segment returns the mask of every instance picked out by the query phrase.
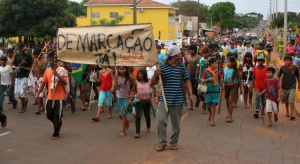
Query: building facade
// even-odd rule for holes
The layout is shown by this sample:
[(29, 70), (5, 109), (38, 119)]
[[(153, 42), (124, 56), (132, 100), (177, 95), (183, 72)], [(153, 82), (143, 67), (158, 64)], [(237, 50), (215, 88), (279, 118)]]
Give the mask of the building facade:
[[(153, 27), (153, 32), (155, 40), (156, 39), (164, 40), (168, 40), (175, 39), (175, 13), (177, 9), (169, 5), (161, 3), (151, 0), (137, 0), (136, 10), (137, 18), (137, 24), (147, 23), (151, 23)], [(102, 19), (110, 20), (122, 15), (125, 19), (119, 23), (122, 24), (133, 24), (133, 0), (93, 0), (87, 2), (84, 4), (87, 8), (87, 17), (77, 17), (77, 26), (90, 26), (91, 24), (90, 17), (91, 19), (91, 6), (92, 8), (92, 20), (98, 22)]]

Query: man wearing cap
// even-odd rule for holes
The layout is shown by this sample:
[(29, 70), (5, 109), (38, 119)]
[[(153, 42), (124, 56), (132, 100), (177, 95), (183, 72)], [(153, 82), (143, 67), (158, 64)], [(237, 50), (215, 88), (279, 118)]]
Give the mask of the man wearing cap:
[(171, 117), (172, 129), (173, 133), (171, 137), (171, 149), (175, 150), (179, 149), (177, 145), (180, 131), (180, 125), (183, 107), (183, 105), (185, 102), (185, 89), (184, 84), (186, 84), (187, 92), (188, 90), (189, 96), (190, 104), (193, 104), (194, 100), (193, 99), (192, 86), (189, 77), (189, 75), (184, 65), (178, 62), (180, 58), (181, 54), (179, 47), (175, 46), (171, 46), (168, 50), (166, 62), (160, 65), (160, 69), (157, 69), (151, 81), (152, 86), (158, 83), (158, 76), (161, 75), (166, 101), (168, 107), (168, 111), (167, 113), (164, 104), (163, 97), (161, 94), (160, 98), (157, 111), (157, 122), (158, 130), (159, 146), (155, 149), (158, 151), (162, 151), (166, 147), (167, 143), (167, 133), (168, 115), (172, 116)]
[[(197, 95), (197, 85), (198, 85), (196, 73), (197, 66), (197, 62), (200, 57), (197, 53), (197, 46), (196, 44), (192, 44), (189, 49), (190, 51), (190, 55), (184, 57), (185, 61), (185, 65), (189, 74), (190, 79), (192, 86), (193, 93), (197, 98), (197, 103), (200, 100), (198, 96)], [(193, 110), (193, 104), (191, 104), (189, 108), (189, 110)]]
[(15, 95), (21, 99), (22, 107), (22, 109), (18, 112), (20, 113), (24, 113), (27, 107), (28, 102), (28, 98), (26, 98), (25, 89), (27, 80), (32, 64), (32, 57), (29, 55), (25, 53), (25, 45), (21, 43), (18, 46), (19, 53), (15, 56), (13, 64), (14, 70), (16, 71), (15, 86)]
[(33, 66), (33, 88), (34, 96), (39, 106), (35, 113), (37, 114), (41, 114), (39, 113), (44, 110), (43, 98), (45, 97), (45, 96), (43, 92), (39, 95), (37, 95), (41, 84), (42, 84), (43, 77), (47, 66), (47, 61), (42, 54), (41, 56), (42, 49), (40, 48), (36, 48), (33, 52), (34, 63), (36, 63)]
[[(265, 88), (265, 81), (267, 78), (267, 72), (268, 66), (264, 65), (265, 60), (264, 56), (259, 56), (258, 55), (257, 60), (258, 65), (253, 68), (253, 71), (254, 85), (252, 83), (252, 88), (254, 87), (254, 88), (255, 90), (255, 95), (262, 92)], [(262, 114), (264, 114), (264, 110), (266, 106), (266, 99), (265, 94), (264, 94), (259, 97), (260, 96), (256, 96), (255, 105), (255, 110), (254, 117), (257, 118), (261, 107), (262, 109)], [(262, 101), (261, 103), (259, 102)], [(262, 108), (261, 106), (262, 104)]]
[(265, 47), (268, 53), (268, 59), (270, 62), (271, 56), (271, 52), (273, 49), (273, 48), (270, 43), (271, 42), (267, 42), (267, 43), (266, 47)]
[(243, 50), (241, 59), (243, 62), (243, 59), (246, 53), (248, 52), (252, 54), (252, 59), (254, 57), (253, 54), (253, 48), (254, 47), (250, 46), (250, 42), (248, 41), (244, 42), (246, 43), (246, 45)]
[(264, 44), (263, 43), (259, 43), (259, 48), (260, 49), (256, 50), (255, 54), (255, 58), (254, 59), (256, 63), (258, 57), (260, 57), (260, 56), (264, 58), (265, 60), (264, 64), (267, 65), (269, 65), (268, 54), (269, 53), (265, 50), (264, 49)]

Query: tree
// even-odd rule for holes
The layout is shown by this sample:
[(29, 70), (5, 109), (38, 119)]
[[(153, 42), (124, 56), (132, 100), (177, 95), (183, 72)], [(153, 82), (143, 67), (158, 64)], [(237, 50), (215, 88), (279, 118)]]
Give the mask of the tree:
[(88, 7), (84, 6), (84, 2), (85, 3), (90, 0), (82, 0), (82, 2), (80, 2), (80, 3), (68, 0), (68, 5), (67, 12), (70, 13), (71, 13), (78, 17), (79, 16), (86, 16), (87, 8)]
[(180, 10), (176, 11), (176, 15), (196, 16), (197, 16), (198, 14), (199, 21), (205, 21), (206, 14), (208, 10), (208, 6), (203, 4), (200, 4), (200, 9), (199, 16), (198, 13), (198, 2), (194, 1), (186, 0), (188, 1), (178, 1), (171, 4), (173, 6), (178, 8)]
[(33, 0), (21, 0), (23, 1), (15, 0), (2, 0), (0, 3), (0, 36), (6, 37), (19, 36), (19, 37), (24, 36), (26, 40), (33, 40), (34, 36), (43, 37), (47, 35), (55, 36), (58, 28), (65, 27), (72, 27), (76, 26), (76, 19), (74, 15), (66, 12), (66, 10), (68, 5), (66, 0)]
[(210, 18), (212, 18), (214, 22), (218, 22), (219, 25), (221, 29), (222, 32), (224, 28), (231, 28), (233, 27), (233, 23), (235, 22), (232, 18), (234, 17), (235, 13), (235, 5), (231, 2), (219, 2), (214, 4), (209, 8), (208, 13), (207, 21), (210, 21)]
[(271, 25), (272, 30), (273, 29), (277, 27), (278, 28), (282, 28), (284, 25), (284, 14), (282, 13), (278, 13), (278, 14), (275, 19), (272, 20)]

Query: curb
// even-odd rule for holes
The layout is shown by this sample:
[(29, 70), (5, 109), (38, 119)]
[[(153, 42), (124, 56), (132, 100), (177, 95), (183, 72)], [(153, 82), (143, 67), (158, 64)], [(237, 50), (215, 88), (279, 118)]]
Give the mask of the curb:
[[(279, 56), (278, 58), (271, 58), (272, 61), (276, 61), (277, 63), (280, 67), (284, 65), (284, 62), (281, 60), (280, 60)], [(298, 89), (297, 88), (298, 88), (296, 85), (296, 90), (295, 93), (296, 98), (300, 103), (300, 93)], [(296, 108), (296, 104), (294, 109), (297, 111), (298, 114), (300, 114), (300, 110)]]

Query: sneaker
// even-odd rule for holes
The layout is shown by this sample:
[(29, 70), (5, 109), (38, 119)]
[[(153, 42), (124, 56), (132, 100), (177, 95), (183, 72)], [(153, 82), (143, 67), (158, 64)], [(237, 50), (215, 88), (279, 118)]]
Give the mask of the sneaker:
[(259, 114), (258, 116), (259, 112), (255, 112), (255, 114), (253, 115), (255, 118), (259, 118)]
[(7, 116), (5, 115), (3, 115), (4, 120), (1, 124), (2, 129), (3, 128), (7, 126)]

